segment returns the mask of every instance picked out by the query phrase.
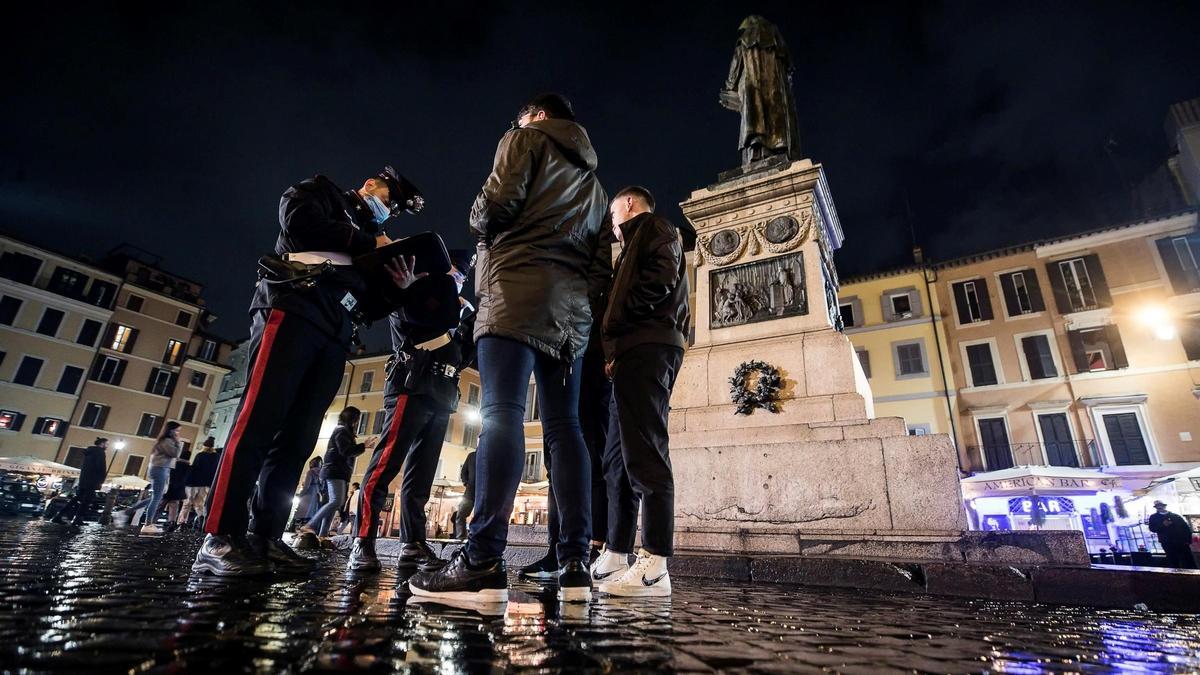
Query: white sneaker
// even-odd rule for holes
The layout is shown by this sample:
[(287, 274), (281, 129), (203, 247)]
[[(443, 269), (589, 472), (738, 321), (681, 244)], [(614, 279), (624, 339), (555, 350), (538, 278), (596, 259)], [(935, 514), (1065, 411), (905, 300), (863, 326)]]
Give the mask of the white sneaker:
[(629, 597), (667, 597), (671, 595), (671, 584), (668, 572), (666, 557), (650, 554), (643, 549), (639, 551), (637, 559), (629, 569), (617, 579), (600, 585), (598, 590), (609, 595)]
[(158, 536), (163, 534), (163, 530), (159, 526), (152, 524), (145, 524), (140, 529), (139, 534), (145, 536)]
[(606, 547), (600, 556), (592, 563), (590, 570), (593, 580), (599, 584), (609, 581), (614, 581), (622, 575), (629, 569), (628, 554), (612, 551)]

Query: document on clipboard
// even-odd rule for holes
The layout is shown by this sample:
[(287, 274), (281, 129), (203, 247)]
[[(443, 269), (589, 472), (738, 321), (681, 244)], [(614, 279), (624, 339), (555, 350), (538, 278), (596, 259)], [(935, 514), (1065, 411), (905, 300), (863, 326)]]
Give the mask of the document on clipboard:
[(399, 257), (412, 257), (415, 261), (414, 274), (426, 273), (430, 277), (447, 274), (452, 267), (448, 252), (442, 239), (437, 233), (425, 232), (397, 240), (353, 259), (354, 266), (364, 278), (372, 294), (379, 296), (389, 304), (398, 302), (400, 292), (393, 283), (384, 265)]

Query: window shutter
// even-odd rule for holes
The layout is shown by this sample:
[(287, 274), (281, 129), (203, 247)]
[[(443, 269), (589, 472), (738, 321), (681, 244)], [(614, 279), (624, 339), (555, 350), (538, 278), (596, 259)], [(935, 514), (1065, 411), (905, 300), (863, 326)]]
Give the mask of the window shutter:
[(1029, 295), (1032, 312), (1039, 312), (1045, 310), (1045, 305), (1042, 297), (1039, 280), (1035, 269), (1024, 270), (1024, 278)]
[(169, 397), (173, 395), (178, 379), (178, 373), (172, 373), (169, 378), (165, 395)]
[(12, 423), (11, 428), (14, 431), (20, 431), (23, 425), (26, 415), (19, 413), (17, 413)]
[(117, 327), (117, 323), (109, 323), (104, 335), (104, 337), (101, 346), (105, 348), (111, 348), (116, 333)]
[(116, 369), (115, 375), (111, 383), (115, 386), (121, 386), (121, 385), (127, 364), (126, 360), (118, 359), (118, 365)]
[(1000, 285), (1003, 298), (1008, 316), (1018, 316), (1021, 310), (1017, 301), (1016, 293), (1012, 274), (1005, 274), (1000, 276)]
[(1097, 304), (1102, 307), (1108, 307), (1112, 305), (1112, 299), (1100, 261), (1096, 254), (1083, 256), (1084, 263), (1096, 297)]
[(132, 353), (138, 337), (140, 331), (136, 328), (131, 328), (130, 335), (126, 344), (125, 353)]
[(92, 380), (97, 380), (105, 357), (101, 354), (98, 353), (94, 358), (92, 367), (88, 378)]
[(1190, 360), (1200, 360), (1200, 317), (1191, 317), (1182, 321), (1180, 335), (1186, 356)]
[(908, 293), (909, 297), (912, 318), (915, 318), (923, 316), (923, 306), (920, 293), (916, 290), (913, 290)]
[(1176, 237), (1167, 237), (1156, 241), (1157, 248), (1173, 290), (1175, 294), (1185, 293), (1190, 290), (1183, 267), (1174, 246), (1173, 240)]
[(156, 438), (161, 434), (164, 423), (164, 417), (159, 416), (155, 418), (155, 420), (152, 425), (150, 435)]
[(60, 438), (65, 437), (65, 435), (69, 425), (69, 423), (65, 421), (60, 421), (57, 428), (56, 436)]
[(980, 306), (981, 318), (984, 321), (992, 320), (994, 316), (990, 300), (988, 285), (986, 279), (980, 278), (975, 281), (978, 293)]
[(966, 324), (970, 322), (970, 315), (965, 291), (965, 287), (963, 283), (958, 283), (953, 285), (952, 289), (959, 322), (961, 324)]
[(148, 393), (153, 393), (153, 388), (156, 377), (158, 373), (158, 369), (151, 369), (144, 391)]
[(105, 426), (110, 409), (109, 406), (101, 406), (99, 412), (95, 426), (101, 429), (105, 428)]
[(882, 315), (884, 322), (890, 322), (895, 320), (895, 316), (893, 310), (890, 298), (886, 293), (880, 297)]
[(1088, 372), (1088, 364), (1082, 338), (1080, 331), (1074, 330), (1068, 332), (1068, 338), (1077, 374)]
[(1113, 358), (1113, 366), (1118, 369), (1126, 368), (1129, 366), (1118, 328), (1115, 324), (1111, 324), (1105, 327), (1105, 336), (1111, 353)]
[(1069, 298), (1066, 292), (1064, 280), (1058, 262), (1051, 262), (1046, 265), (1047, 274), (1051, 282), (1051, 285), (1057, 311), (1061, 314), (1066, 314), (1071, 312), (1071, 307)]

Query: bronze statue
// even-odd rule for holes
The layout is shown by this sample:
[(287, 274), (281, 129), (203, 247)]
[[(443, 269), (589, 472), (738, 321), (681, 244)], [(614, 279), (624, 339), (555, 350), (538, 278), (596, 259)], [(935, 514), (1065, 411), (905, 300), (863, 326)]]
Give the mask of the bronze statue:
[(742, 22), (729, 75), (720, 96), (722, 106), (741, 113), (739, 144), (743, 166), (778, 155), (798, 160), (800, 149), (795, 102), (791, 85), (792, 63), (789, 51), (777, 27), (760, 16), (752, 15)]

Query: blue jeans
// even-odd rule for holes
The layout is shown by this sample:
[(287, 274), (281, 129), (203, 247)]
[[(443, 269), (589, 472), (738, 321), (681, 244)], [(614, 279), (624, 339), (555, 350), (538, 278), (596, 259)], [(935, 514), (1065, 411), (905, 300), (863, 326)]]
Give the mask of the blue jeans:
[(326, 479), (326, 484), (328, 500), (312, 517), (307, 525), (315, 531), (317, 535), (324, 536), (332, 521), (333, 515), (345, 505), (348, 481), (337, 479)]
[(140, 508), (146, 506), (145, 522), (150, 525), (155, 522), (162, 500), (168, 485), (171, 469), (165, 465), (161, 467), (149, 467), (147, 477), (151, 484), (151, 496), (136, 503), (129, 507), (129, 514), (134, 514)]
[(591, 465), (580, 427), (578, 413), (582, 358), (569, 365), (515, 340), (487, 335), (478, 341), (478, 362), (482, 387), (481, 415), (482, 429), (476, 460), (477, 471), (475, 507), (466, 548), (469, 559), (476, 564), (502, 556), (506, 547), (509, 522), (524, 464), (524, 415), (530, 373), (535, 377), (544, 442), (552, 459), (550, 470), (560, 523), (557, 551), (559, 561), (583, 560), (586, 564), (591, 534)]

